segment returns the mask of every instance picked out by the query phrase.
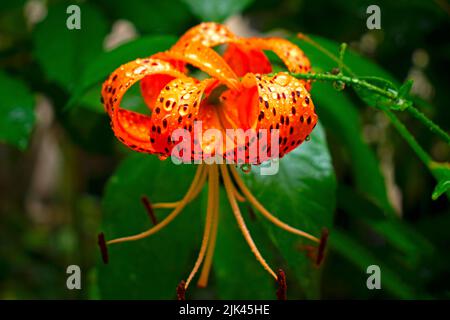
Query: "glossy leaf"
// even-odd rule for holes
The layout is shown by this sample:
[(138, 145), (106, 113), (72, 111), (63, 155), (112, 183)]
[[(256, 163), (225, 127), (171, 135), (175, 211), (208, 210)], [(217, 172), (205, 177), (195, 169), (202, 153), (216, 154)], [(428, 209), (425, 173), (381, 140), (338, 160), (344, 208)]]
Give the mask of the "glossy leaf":
[(24, 83), (16, 79), (10, 77), (2, 72), (0, 72), (0, 141), (9, 143), (23, 150), (27, 147), (29, 138), (35, 121), (34, 108), (34, 99), (31, 93)]
[[(364, 140), (362, 134), (362, 126), (357, 106), (345, 92), (336, 91), (330, 84), (317, 82), (313, 86), (312, 92), (319, 116), (330, 135), (335, 136), (337, 141), (341, 143), (348, 153), (356, 185), (359, 191), (366, 194), (384, 209), (385, 214), (393, 216), (394, 211), (388, 199), (384, 179), (381, 173), (378, 161), (374, 153)], [(376, 76), (392, 82), (392, 77), (382, 69), (366, 59), (348, 49), (345, 56), (344, 63), (354, 72), (363, 76)], [(308, 42), (297, 39), (291, 39), (303, 49), (312, 62), (314, 69), (324, 71), (328, 71), (337, 66), (338, 62)], [(314, 40), (330, 52), (337, 54), (339, 49), (339, 43), (314, 35)]]
[[(201, 203), (198, 199), (188, 205), (178, 217), (165, 228), (152, 236), (142, 240), (109, 246), (110, 262), (106, 265), (99, 263), (98, 271), (99, 289), (102, 298), (147, 299), (174, 299), (178, 283), (187, 276), (194, 264), (194, 260), (200, 244), (202, 218)], [(140, 201), (141, 195), (146, 195), (154, 202), (177, 201), (185, 194), (193, 177), (194, 167), (186, 165), (176, 166), (169, 160), (161, 161), (155, 156), (140, 154), (133, 154), (124, 161), (110, 179), (106, 189), (103, 201), (103, 221), (102, 229), (107, 239), (134, 234), (145, 230), (151, 226), (151, 222)], [(156, 212), (159, 221), (168, 214), (168, 210), (160, 210)]]
[[(243, 175), (250, 189), (265, 207), (282, 221), (319, 237), (322, 229), (331, 227), (335, 205), (335, 179), (334, 172), (327, 146), (324, 130), (319, 124), (313, 131), (310, 141), (306, 142), (280, 160), (279, 172), (275, 175), (260, 175), (255, 167), (253, 174)], [(283, 230), (271, 224), (266, 224), (268, 229), (270, 237), (286, 262), (293, 277), (299, 283), (305, 297), (315, 298), (319, 297), (320, 273), (312, 262), (300, 248), (305, 245), (315, 245), (311, 241), (307, 241)], [(260, 215), (258, 218), (263, 219)]]
[(102, 46), (104, 38), (108, 31), (108, 25), (106, 20), (100, 12), (93, 6), (89, 4), (80, 4), (81, 18), (81, 29), (77, 29), (69, 30), (66, 25), (66, 21), (70, 15), (66, 13), (67, 5), (61, 4), (60, 5), (50, 6), (47, 17), (42, 22), (37, 25), (33, 35), (35, 48), (34, 54), (44, 71), (48, 80), (56, 82), (68, 90), (72, 90), (79, 79), (84, 69), (88, 64), (102, 52)]
[(93, 60), (87, 65), (75, 87), (67, 108), (72, 107), (77, 104), (87, 91), (97, 84), (98, 84), (98, 96), (97, 100), (99, 105), (101, 105), (99, 101), (100, 93), (100, 82), (104, 80), (109, 74), (122, 64), (140, 57), (147, 57), (155, 53), (168, 49), (176, 40), (176, 38), (169, 36), (146, 36), (122, 45), (108, 52), (103, 52), (98, 58)]
[(359, 191), (367, 195), (385, 209), (385, 214), (394, 214), (393, 210), (388, 199), (383, 176), (382, 176), (377, 158), (371, 149), (364, 140), (362, 134), (362, 124), (356, 107), (352, 101), (345, 93), (339, 92), (332, 88), (329, 84), (323, 83), (315, 83), (313, 87), (313, 96), (317, 105), (319, 117), (328, 129), (331, 136), (347, 150), (348, 154), (348, 158), (351, 163), (351, 169), (353, 173), (356, 185)]
[[(218, 298), (223, 299), (275, 299), (276, 287), (274, 279), (266, 272), (256, 260), (245, 240), (238, 226), (232, 211), (225, 192), (222, 187), (220, 209), (220, 220), (215, 253), (213, 263), (213, 281), (216, 285), (216, 293)], [(261, 224), (261, 219), (254, 220), (248, 213), (246, 205), (241, 205), (241, 211), (254, 240), (260, 250), (262, 255), (269, 261), (273, 262), (273, 253), (271, 250), (271, 242), (267, 235), (266, 231)]]

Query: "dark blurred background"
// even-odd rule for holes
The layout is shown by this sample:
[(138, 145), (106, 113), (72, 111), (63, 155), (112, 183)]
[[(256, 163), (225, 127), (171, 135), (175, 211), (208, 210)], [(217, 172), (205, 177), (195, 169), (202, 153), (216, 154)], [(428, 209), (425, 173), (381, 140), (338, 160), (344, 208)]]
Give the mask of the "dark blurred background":
[[(94, 90), (83, 99), (82, 106), (67, 112), (63, 111), (84, 66), (99, 53), (145, 35), (180, 35), (188, 28), (200, 22), (194, 1), (153, 1), (139, 0), (117, 1), (3, 1), (0, 5), (0, 70), (25, 83), (34, 98), (35, 121), (28, 144), (0, 145), (0, 299), (49, 298), (95, 298), (95, 274), (91, 272), (97, 259), (96, 236), (101, 220), (101, 199), (106, 182), (124, 155), (124, 150), (116, 141), (109, 127), (109, 121), (98, 103), (99, 92)], [(331, 129), (327, 128), (327, 136), (338, 181), (338, 204), (334, 223), (357, 242), (347, 247), (349, 254), (336, 250), (329, 253), (323, 276), (322, 298), (403, 298), (392, 291), (368, 292), (355, 274), (360, 267), (350, 254), (361, 252), (361, 260), (375, 254), (391, 267), (393, 272), (402, 274), (414, 293), (411, 298), (450, 298), (450, 257), (448, 253), (450, 216), (448, 200), (445, 195), (434, 201), (430, 198), (436, 182), (410, 148), (392, 128), (382, 114), (350, 96), (359, 109), (364, 140), (378, 159), (390, 203), (404, 224), (387, 229), (381, 225), (372, 225), (358, 216), (358, 210), (368, 212), (380, 210), (364, 203), (354, 212), (358, 201), (350, 191), (355, 184), (348, 152)], [(350, 48), (369, 58), (389, 72), (400, 82), (412, 78), (415, 82), (413, 91), (418, 107), (448, 132), (450, 128), (450, 115), (448, 91), (450, 6), (447, 0), (423, 1), (361, 1), (246, 0), (238, 2), (230, 17), (217, 10), (210, 12), (211, 19), (222, 20), (242, 36), (268, 32), (278, 34), (302, 32), (349, 44)], [(71, 3), (83, 5), (82, 19), (89, 17), (96, 24), (75, 44), (59, 34), (57, 22), (66, 18), (65, 8)], [(435, 161), (448, 161), (450, 157), (449, 147), (409, 115), (399, 116)], [(88, 277), (83, 281), (84, 290), (66, 290), (66, 267), (76, 261)], [(366, 9), (372, 3), (381, 7), (381, 30), (369, 30), (365, 27)], [(385, 232), (395, 244), (387, 249)]]

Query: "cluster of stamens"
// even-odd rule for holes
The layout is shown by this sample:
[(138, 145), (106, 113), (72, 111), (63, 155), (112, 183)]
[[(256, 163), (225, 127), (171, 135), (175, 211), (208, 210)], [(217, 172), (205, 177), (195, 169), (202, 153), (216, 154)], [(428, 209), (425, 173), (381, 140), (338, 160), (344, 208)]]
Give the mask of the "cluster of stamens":
[[(206, 287), (211, 269), (217, 235), (219, 219), (219, 192), (221, 181), (225, 189), (233, 213), (240, 229), (245, 239), (256, 259), (263, 267), (278, 283), (277, 299), (285, 299), (287, 286), (284, 271), (279, 269), (277, 273), (271, 268), (261, 254), (248, 229), (240, 209), (239, 202), (248, 202), (250, 209), (253, 213), (253, 208), (264, 217), (277, 226), (289, 232), (305, 238), (317, 244), (317, 248), (313, 257), (317, 266), (323, 261), (324, 254), (328, 236), (328, 232), (325, 228), (320, 239), (306, 232), (293, 227), (283, 222), (273, 215), (262, 205), (245, 185), (239, 173), (233, 165), (217, 164), (208, 165), (203, 164), (198, 166), (195, 176), (187, 192), (181, 200), (174, 202), (164, 202), (151, 204), (146, 196), (141, 199), (153, 226), (144, 232), (134, 235), (106, 241), (102, 232), (99, 236), (99, 245), (104, 263), (108, 263), (108, 257), (107, 246), (119, 243), (138, 240), (151, 236), (165, 227), (179, 215), (185, 207), (199, 195), (206, 183), (208, 184), (208, 194), (205, 224), (202, 240), (199, 252), (193, 268), (186, 280), (181, 281), (177, 288), (177, 299), (184, 299), (186, 291), (198, 271), (202, 267), (197, 283), (198, 287)], [(172, 209), (171, 213), (158, 223), (154, 213), (155, 209)]]

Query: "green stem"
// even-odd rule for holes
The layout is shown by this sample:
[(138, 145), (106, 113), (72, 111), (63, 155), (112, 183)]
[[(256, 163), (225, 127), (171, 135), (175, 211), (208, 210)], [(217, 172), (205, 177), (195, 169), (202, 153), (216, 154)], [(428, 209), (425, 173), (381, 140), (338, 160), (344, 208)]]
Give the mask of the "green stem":
[[(393, 90), (388, 90), (381, 88), (366, 81), (362, 79), (355, 77), (346, 76), (341, 74), (335, 75), (331, 74), (317, 73), (314, 74), (310, 73), (291, 73), (291, 75), (299, 79), (311, 80), (328, 81), (339, 81), (344, 83), (350, 86), (357, 86), (371, 91), (375, 93), (395, 101), (398, 97), (398, 92)], [(424, 114), (411, 105), (405, 109), (410, 113), (418, 120), (424, 124), (431, 131), (437, 135), (442, 139), (448, 144), (450, 145), (450, 136), (436, 124), (425, 116)]]
[[(338, 65), (338, 67), (341, 63), (340, 59), (328, 50), (306, 35), (300, 33), (296, 36), (300, 39), (308, 43), (309, 43), (320, 51), (331, 59), (335, 61)], [(353, 73), (349, 67), (342, 63), (342, 68), (346, 70), (348, 73), (353, 75)]]
[(390, 99), (397, 99), (397, 93), (393, 91), (388, 91), (384, 89), (374, 85), (364, 80), (354, 77), (345, 76), (340, 74), (336, 75), (324, 73), (292, 73), (290, 74), (296, 78), (309, 80), (330, 81), (339, 81), (343, 82), (348, 85), (352, 86), (356, 86), (363, 87), (369, 90), (378, 94), (386, 97)]
[(418, 109), (411, 106), (411, 107), (407, 108), (406, 110), (414, 117), (421, 122), (426, 126), (434, 133), (442, 138), (448, 144), (450, 144), (450, 139), (448, 134), (436, 124), (433, 122), (428, 118), (420, 111)]
[(432, 161), (431, 157), (427, 153), (418, 143), (414, 137), (392, 111), (388, 110), (383, 110), (388, 117), (394, 126), (403, 138), (410, 146), (417, 155), (425, 165), (429, 168)]
[[(372, 84), (367, 82), (367, 81), (352, 77), (342, 75), (322, 74), (319, 73), (315, 74), (290, 74), (294, 77), (309, 80), (340, 81), (352, 86), (359, 86), (386, 97), (393, 100), (397, 98), (397, 92), (385, 90)], [(431, 159), (422, 147), (418, 143), (416, 140), (408, 130), (394, 114), (393, 112), (387, 109), (383, 108), (384, 111), (400, 134), (407, 142), (418, 156), (424, 163), (427, 167), (431, 163)], [(434, 132), (440, 135), (448, 144), (450, 141), (448, 135), (440, 128), (419, 111), (415, 108), (410, 106), (406, 109), (414, 110), (410, 113), (412, 114)]]

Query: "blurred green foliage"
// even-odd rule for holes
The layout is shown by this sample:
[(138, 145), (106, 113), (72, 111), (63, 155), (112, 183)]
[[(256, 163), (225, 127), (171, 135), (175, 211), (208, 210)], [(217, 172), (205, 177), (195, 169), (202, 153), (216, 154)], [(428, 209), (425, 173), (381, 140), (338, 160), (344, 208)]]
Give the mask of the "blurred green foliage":
[[(73, 2), (32, 0), (0, 3), (0, 142), (0, 208), (0, 298), (174, 298), (174, 288), (190, 271), (199, 248), (206, 204), (205, 192), (184, 211), (168, 228), (145, 240), (110, 247), (111, 263), (105, 266), (99, 263), (95, 234), (102, 229), (108, 238), (136, 233), (148, 227), (150, 222), (138, 198), (145, 194), (155, 201), (176, 201), (183, 195), (193, 175), (193, 168), (128, 151), (115, 139), (99, 100), (101, 84), (108, 74), (124, 62), (165, 50), (191, 26), (206, 20), (223, 21), (236, 14), (242, 15), (240, 27), (289, 37), (304, 50), (311, 61), (315, 72), (330, 72), (338, 66), (339, 44), (345, 41), (349, 46), (342, 62), (344, 67), (378, 85), (398, 88), (410, 76), (423, 81), (430, 90), (413, 90), (410, 97), (419, 109), (448, 132), (450, 125), (449, 96), (447, 92), (450, 45), (448, 41), (449, 7), (446, 1), (378, 1), (382, 14), (382, 29), (369, 31), (365, 27), (366, 9), (371, 1), (303, 0), (220, 1), (192, 0), (148, 1), (144, 0), (114, 1), (76, 1), (82, 12), (82, 30), (68, 30), (65, 26), (67, 6)], [(325, 226), (330, 228), (329, 248), (324, 268), (316, 269), (301, 249), (305, 243), (267, 223), (259, 215), (253, 220), (247, 213), (245, 204), (240, 207), (267, 261), (287, 269), (290, 298), (450, 298), (449, 212), (449, 147), (409, 114), (396, 113), (430, 158), (431, 173), (381, 111), (368, 107), (380, 103), (378, 97), (366, 92), (338, 91), (331, 83), (315, 82), (312, 95), (321, 123), (313, 132), (311, 140), (281, 160), (277, 176), (242, 175), (249, 187), (268, 209), (285, 221), (316, 234)], [(256, 262), (242, 237), (232, 216), (226, 196), (221, 194), (219, 233), (210, 284), (207, 289), (192, 289), (191, 298), (274, 298), (274, 283)], [(105, 49), (105, 38), (119, 19), (129, 21), (135, 28), (135, 37), (113, 49)], [(66, 267), (71, 264), (81, 265), (83, 272), (82, 291), (70, 291), (65, 288)], [(372, 264), (380, 265), (382, 272), (382, 290), (369, 291), (366, 287), (366, 267)], [(123, 103), (128, 108), (143, 108), (138, 89), (126, 94)], [(308, 35), (335, 58), (308, 42), (292, 37), (299, 31)]]

